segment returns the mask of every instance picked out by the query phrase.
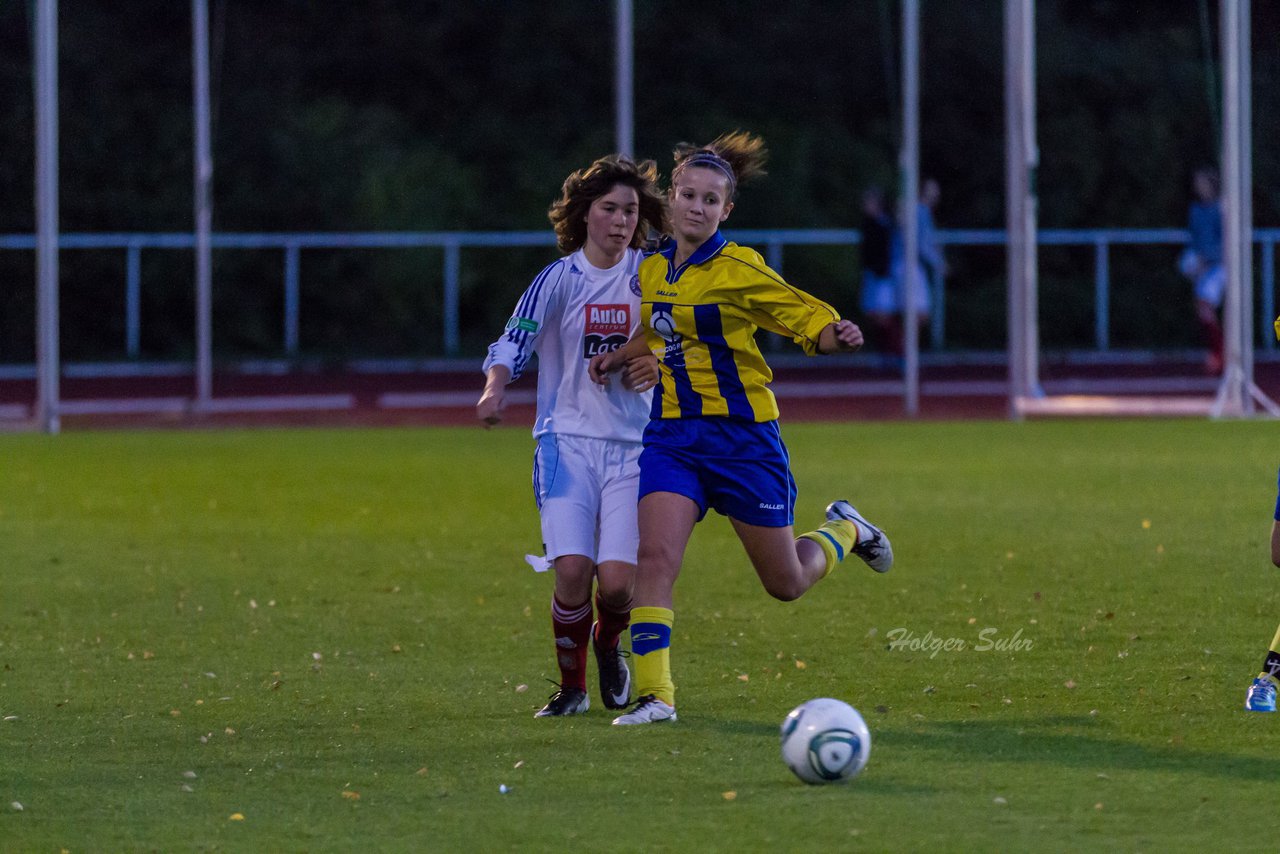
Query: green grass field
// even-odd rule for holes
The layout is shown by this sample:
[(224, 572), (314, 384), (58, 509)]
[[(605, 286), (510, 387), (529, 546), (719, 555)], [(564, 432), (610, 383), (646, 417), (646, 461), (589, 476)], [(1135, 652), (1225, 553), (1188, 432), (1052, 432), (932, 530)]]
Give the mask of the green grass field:
[[(885, 577), (852, 560), (795, 604), (764, 595), (726, 521), (714, 515), (697, 528), (678, 589), (673, 654), (681, 717), (675, 725), (619, 729), (598, 705), (580, 719), (533, 720), (554, 675), (549, 626), (550, 576), (533, 574), (521, 559), (540, 543), (528, 477), (533, 442), (523, 428), (81, 433), (0, 438), (0, 850), (830, 851), (845, 850), (1220, 850), (1248, 847), (1280, 777), (1280, 719), (1242, 712), (1243, 697), (1280, 619), (1280, 588), (1267, 549), (1278, 455), (1273, 423), (1106, 422), (784, 425), (801, 491), (797, 523), (816, 522), (828, 500), (846, 495), (892, 536), (898, 565)], [(865, 713), (875, 744), (865, 773), (847, 786), (805, 787), (780, 762), (777, 727), (791, 706), (818, 695), (844, 698)], [(888, 648), (898, 629), (964, 650)], [(982, 636), (1017, 648), (980, 649)]]

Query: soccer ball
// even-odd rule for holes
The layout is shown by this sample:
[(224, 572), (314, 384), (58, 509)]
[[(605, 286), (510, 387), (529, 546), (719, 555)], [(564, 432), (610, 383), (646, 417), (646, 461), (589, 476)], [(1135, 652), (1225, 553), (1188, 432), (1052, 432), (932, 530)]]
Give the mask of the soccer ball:
[(803, 782), (815, 784), (847, 781), (856, 776), (867, 763), (871, 746), (870, 733), (860, 713), (846, 703), (832, 698), (821, 698), (808, 701), (798, 706), (787, 715), (781, 726), (781, 751), (784, 762)]

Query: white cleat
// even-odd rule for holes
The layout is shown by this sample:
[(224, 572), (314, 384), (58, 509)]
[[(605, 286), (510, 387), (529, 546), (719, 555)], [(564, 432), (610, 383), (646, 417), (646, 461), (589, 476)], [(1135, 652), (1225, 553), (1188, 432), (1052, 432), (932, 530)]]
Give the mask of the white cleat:
[(874, 570), (881, 573), (887, 572), (892, 568), (894, 559), (891, 545), (889, 540), (883, 531), (868, 521), (846, 500), (837, 500), (826, 507), (826, 519), (831, 520), (842, 519), (854, 523), (858, 530), (859, 537), (852, 551)]
[(677, 717), (675, 708), (652, 695), (646, 695), (637, 699), (635, 706), (631, 711), (618, 717), (613, 720), (613, 725), (626, 725), (645, 724), (669, 721), (675, 721)]

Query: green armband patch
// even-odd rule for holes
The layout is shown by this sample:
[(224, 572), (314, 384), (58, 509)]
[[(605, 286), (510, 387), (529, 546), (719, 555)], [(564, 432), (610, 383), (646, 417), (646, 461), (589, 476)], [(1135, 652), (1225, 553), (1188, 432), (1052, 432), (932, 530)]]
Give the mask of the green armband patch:
[(509, 331), (518, 329), (527, 332), (536, 333), (539, 328), (538, 322), (532, 319), (512, 316), (506, 324), (505, 329)]

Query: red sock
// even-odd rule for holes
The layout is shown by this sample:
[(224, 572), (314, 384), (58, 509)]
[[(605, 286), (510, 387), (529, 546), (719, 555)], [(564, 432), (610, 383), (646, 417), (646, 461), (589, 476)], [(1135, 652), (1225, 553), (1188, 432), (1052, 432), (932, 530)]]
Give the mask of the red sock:
[(561, 687), (586, 691), (586, 662), (592, 622), (592, 609), (590, 600), (578, 606), (565, 606), (553, 595), (552, 618), (557, 660), (561, 676)]
[(604, 650), (613, 649), (617, 644), (621, 635), (630, 626), (630, 601), (621, 609), (614, 609), (608, 606), (597, 591), (595, 599), (597, 615), (597, 624), (595, 641), (600, 648)]

